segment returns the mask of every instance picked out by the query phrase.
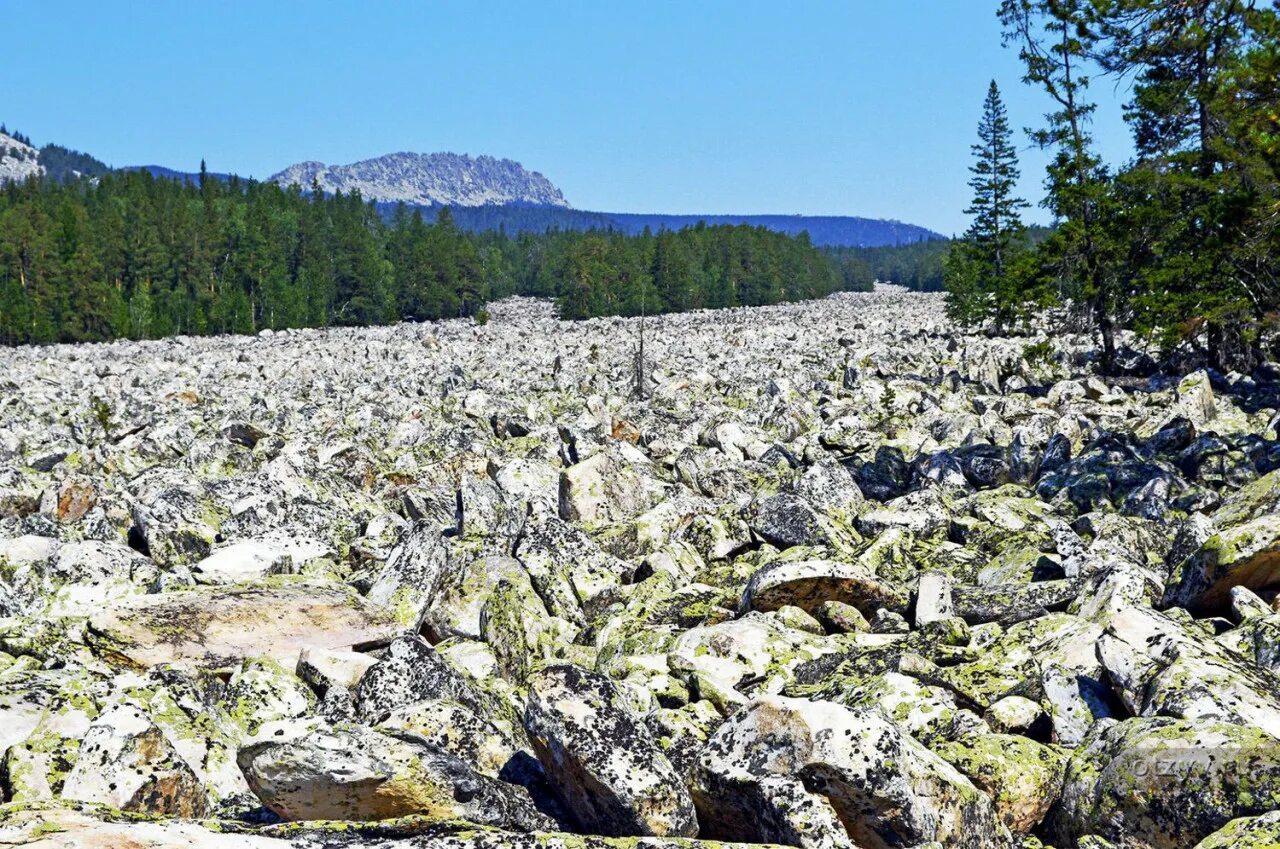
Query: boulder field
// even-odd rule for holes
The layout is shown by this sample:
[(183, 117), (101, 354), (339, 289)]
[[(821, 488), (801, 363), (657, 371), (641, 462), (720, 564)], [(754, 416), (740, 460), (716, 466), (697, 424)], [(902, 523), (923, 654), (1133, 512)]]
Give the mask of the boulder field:
[(1056, 330), (995, 339), (951, 326), (940, 297), (886, 291), (791, 305), (652, 317), (643, 322), (645, 361), (637, 362), (638, 319), (558, 322), (549, 303), (518, 298), (491, 304), (486, 325), (465, 321), (0, 351), (0, 845), (48, 849), (103, 847), (267, 849), (682, 849), (770, 844), (811, 849), (1198, 849), (1280, 846), (1280, 369), (1115, 379), (1097, 375), (1089, 340)]

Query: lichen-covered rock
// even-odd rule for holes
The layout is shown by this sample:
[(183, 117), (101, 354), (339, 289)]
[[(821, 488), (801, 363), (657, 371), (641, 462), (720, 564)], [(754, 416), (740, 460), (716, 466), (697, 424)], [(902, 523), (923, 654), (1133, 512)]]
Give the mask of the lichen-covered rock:
[(778, 559), (761, 567), (751, 576), (741, 601), (741, 609), (767, 611), (791, 604), (813, 614), (824, 602), (837, 601), (854, 606), (865, 614), (880, 608), (904, 609), (907, 601), (901, 591), (878, 579), (875, 574), (858, 564), (833, 560), (796, 560)]
[(418, 623), (424, 611), (434, 599), (448, 565), (448, 549), (442, 537), (443, 528), (432, 522), (424, 520), (418, 522), (402, 536), (376, 574), (366, 595), (370, 602), (391, 612), (401, 625), (412, 626)]
[(121, 543), (92, 541), (82, 541), (51, 547), (49, 559), (23, 558), (26, 563), (10, 561), (14, 567), (9, 580), (13, 613), (31, 614), (42, 608), (51, 617), (90, 615), (107, 603), (131, 596), (157, 592), (161, 588), (162, 572), (154, 562)]
[(561, 518), (588, 523), (605, 523), (623, 521), (637, 516), (656, 504), (664, 493), (665, 486), (657, 478), (647, 457), (637, 449), (624, 443), (614, 442), (608, 448), (562, 471), (559, 489), (559, 505)]
[(128, 706), (118, 706), (103, 712), (89, 726), (80, 745), (76, 763), (63, 782), (61, 796), (64, 800), (103, 804), (128, 812), (189, 818), (201, 816), (205, 812), (204, 799), (198, 779), (169, 743), (159, 728), (141, 710)]
[(838, 537), (828, 528), (826, 519), (808, 502), (796, 495), (789, 493), (779, 493), (762, 499), (752, 507), (749, 522), (752, 530), (767, 542), (781, 549), (797, 546), (813, 546), (832, 544)]
[(468, 678), (444, 661), (433, 647), (420, 637), (415, 635), (398, 638), (390, 644), (384, 658), (370, 667), (361, 677), (355, 693), (355, 706), (359, 717), (366, 722), (375, 722), (396, 709), (421, 701), (443, 698), (460, 702), (475, 710), (482, 710), (479, 693)]
[(230, 717), (252, 735), (265, 723), (280, 720), (301, 718), (315, 712), (317, 705), (315, 695), (300, 678), (274, 660), (259, 658), (244, 661), (233, 671), (222, 700)]
[(611, 838), (559, 832), (519, 833), (469, 826), (465, 823), (437, 824), (413, 818), (382, 823), (315, 822), (253, 827), (237, 823), (172, 820), (151, 820), (91, 813), (67, 808), (8, 806), (0, 811), (0, 825), (10, 846), (38, 849), (208, 849), (329, 849), (336, 846), (357, 845), (363, 849), (573, 849), (760, 849), (759, 844), (719, 843), (677, 838)]
[(970, 734), (953, 741), (941, 741), (933, 746), (933, 751), (964, 773), (978, 787), (990, 796), (1000, 819), (1011, 832), (1021, 834), (1031, 832), (1043, 819), (1055, 803), (1060, 793), (1068, 755), (1064, 752), (1021, 736), (1004, 734)]
[(695, 836), (698, 829), (691, 799), (678, 773), (650, 735), (646, 726), (625, 707), (619, 694), (608, 678), (568, 665), (546, 667), (531, 678), (524, 725), (550, 781), (570, 812), (589, 832), (608, 835)]
[[(568, 623), (550, 618), (541, 600), (527, 580), (513, 583), (503, 580), (498, 583), (486, 600), (480, 614), (480, 636), (492, 647), (500, 672), (514, 683), (522, 683), (533, 669), (555, 657), (559, 648), (568, 642)], [(557, 621), (567, 627), (557, 629)]]
[(855, 846), (913, 845), (935, 841), (954, 847), (995, 847), (1005, 844), (991, 801), (962, 774), (904, 733), (875, 710), (856, 711), (829, 703), (769, 696), (756, 701), (730, 719), (714, 735), (700, 758), (693, 794), (708, 835), (735, 834), (742, 840), (751, 831), (755, 840), (777, 839), (786, 834), (769, 828), (771, 804), (754, 817), (742, 817), (758, 810), (746, 801), (760, 792), (752, 786), (767, 777), (797, 777), (814, 800), (816, 811), (826, 810), (816, 799), (823, 799), (846, 829)]
[(668, 655), (668, 666), (687, 680), (691, 691), (696, 698), (709, 700), (727, 714), (748, 701), (750, 692), (778, 692), (792, 679), (795, 669), (803, 663), (835, 651), (836, 647), (813, 635), (783, 627), (774, 620), (754, 613), (737, 620), (690, 628), (676, 639)]
[(1224, 528), (1204, 542), (1198, 551), (1176, 567), (1170, 577), (1163, 599), (1164, 606), (1178, 605), (1200, 612), (1220, 612), (1228, 608), (1230, 589), (1239, 586), (1262, 592), (1280, 586), (1280, 518), (1273, 515), (1264, 515), (1241, 524)]
[(604, 551), (582, 530), (558, 518), (546, 517), (529, 523), (517, 544), (515, 556), (527, 572), (531, 583), (551, 614), (576, 625), (585, 624), (587, 617), (585, 607), (599, 595), (621, 584), (634, 570), (626, 563)]
[(413, 735), (437, 749), (459, 757), (479, 773), (497, 779), (510, 780), (533, 767), (533, 756), (522, 748), (503, 730), (470, 707), (449, 699), (431, 699), (415, 702), (393, 710), (376, 725), (378, 729), (402, 735)]
[(1280, 845), (1280, 811), (1275, 811), (1256, 817), (1244, 817), (1234, 820), (1195, 845), (1194, 849), (1266, 849)]
[[(226, 844), (481, 849), (688, 847), (688, 837), (601, 837), (558, 799), (553, 787), (589, 786), (582, 772), (550, 780), (523, 725), (540, 677), (565, 666), (611, 687), (598, 712), (634, 732), (597, 771), (618, 785), (598, 798), (627, 798), (636, 828), (836, 849), (1003, 843), (1129, 849), (1233, 839), (1228, 817), (1244, 812), (1266, 834), (1270, 740), (1280, 740), (1280, 618), (1273, 555), (1280, 476), (1275, 364), (1244, 374), (1163, 375), (1118, 332), (1120, 359), (1142, 382), (1097, 376), (1092, 340), (1034, 318), (1020, 339), (973, 334), (947, 321), (942, 296), (881, 291), (793, 304), (648, 317), (643, 392), (635, 393), (635, 318), (559, 322), (550, 302), (519, 298), (487, 304), (490, 320), (280, 331), (261, 334), (7, 349), (0, 397), (0, 712), (5, 839), (22, 844), (208, 845), (213, 833), (172, 819), (120, 823), (108, 807), (52, 814), (65, 792), (133, 795), (153, 768), (187, 790), (148, 797), (158, 811), (185, 805), (227, 828)], [(336, 733), (342, 757), (315, 760), (318, 795), (277, 787), (289, 805), (329, 800), (357, 819), (435, 805), (427, 819), (274, 825), (235, 759), (241, 750), (299, 751)], [(1125, 785), (1130, 760), (1097, 742), (1114, 734), (1135, 760), (1164, 734), (1198, 741), (1209, 723), (1229, 753), (1184, 783)], [(129, 714), (146, 733), (116, 738), (105, 770), (81, 750), (109, 717)], [(581, 728), (564, 747), (563, 763), (599, 748)], [(698, 789), (701, 823), (682, 818), (681, 787)], [(35, 805), (69, 833), (32, 835)], [(1069, 755), (1071, 777), (1056, 804), (1053, 762)], [(741, 756), (703, 760), (722, 735)], [(557, 703), (569, 728), (589, 701)], [(637, 777), (660, 775), (650, 808)], [(1178, 721), (1147, 733), (1108, 731)]]
[(336, 586), (301, 583), (285, 583), (204, 588), (125, 598), (90, 616), (88, 638), (96, 650), (112, 661), (142, 669), (163, 663), (221, 669), (250, 657), (270, 657), (291, 668), (305, 647), (347, 648), (385, 643), (399, 630), (395, 622), (350, 592)]
[(998, 700), (984, 713), (984, 718), (995, 732), (1001, 734), (1020, 734), (1030, 737), (1046, 736), (1049, 729), (1049, 719), (1041, 705), (1025, 697), (1014, 695)]
[(1096, 835), (1122, 844), (1167, 849), (1190, 846), (1238, 817), (1264, 814), (1280, 807), (1280, 741), (1257, 730), (1210, 720), (1181, 720), (1152, 717), (1097, 725), (1067, 765), (1061, 803), (1051, 818), (1050, 827), (1057, 840), (1069, 846), (1085, 835)]
[(1106, 633), (1100, 638), (1096, 652), (1114, 692), (1134, 715), (1226, 720), (1261, 729), (1280, 739), (1280, 678), (1222, 646), (1192, 622), (1149, 609), (1133, 607), (1112, 616)]
[(518, 831), (550, 830), (554, 823), (538, 812), (525, 790), (481, 775), (457, 758), (408, 737), (397, 737), (355, 726), (315, 732), (284, 743), (265, 742), (253, 744), (240, 752), (238, 760), (254, 792), (268, 808), (287, 820), (329, 819), (363, 821), (415, 815), (434, 821), (462, 820)]

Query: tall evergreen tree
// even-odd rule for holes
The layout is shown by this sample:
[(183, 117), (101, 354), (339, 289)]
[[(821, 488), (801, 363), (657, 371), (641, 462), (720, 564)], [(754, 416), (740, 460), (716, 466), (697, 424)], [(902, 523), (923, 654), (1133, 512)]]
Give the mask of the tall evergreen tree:
[(1096, 105), (1088, 100), (1089, 70), (1101, 39), (1099, 17), (1093, 0), (1003, 0), (999, 13), (1007, 43), (1017, 46), (1026, 71), (1023, 81), (1042, 88), (1056, 108), (1045, 116), (1045, 126), (1031, 134), (1034, 142), (1054, 154), (1047, 170), (1045, 206), (1053, 213), (1057, 224), (1054, 234), (1039, 247), (1034, 278), (1029, 270), (1025, 289), (1029, 294), (1046, 285), (1056, 290), (1059, 298), (1084, 315), (1101, 341), (1101, 366), (1108, 373), (1116, 367), (1116, 326), (1125, 320), (1129, 304), (1123, 264), (1115, 236), (1123, 226), (1115, 201), (1111, 175), (1097, 155), (1089, 127)]
[(1227, 131), (1243, 104), (1231, 76), (1244, 50), (1257, 42), (1259, 18), (1269, 15), (1250, 0), (1197, 0), (1175, 3), (1158, 0), (1096, 0), (1104, 40), (1097, 54), (1103, 68), (1119, 77), (1134, 79), (1133, 97), (1125, 114), (1133, 130), (1137, 159), (1121, 179), (1126, 204), (1141, 223), (1120, 233), (1131, 249), (1140, 328), (1160, 331), (1167, 343), (1189, 343), (1222, 369), (1251, 367), (1257, 358), (1255, 330), (1269, 307), (1260, 293), (1276, 276), (1269, 263), (1258, 264), (1256, 253), (1239, 249), (1266, 237), (1275, 226), (1271, 211), (1257, 204), (1259, 188), (1240, 154), (1248, 155)]
[(978, 129), (979, 142), (971, 147), (974, 157), (969, 184), (974, 192), (972, 204), (964, 211), (974, 217), (964, 239), (955, 246), (947, 264), (948, 312), (955, 320), (971, 324), (993, 319), (998, 333), (1013, 321), (1020, 298), (1017, 289), (1019, 283), (1012, 271), (1024, 233), (1020, 212), (1028, 204), (1014, 193), (1020, 175), (1017, 153), (997, 82), (990, 83)]

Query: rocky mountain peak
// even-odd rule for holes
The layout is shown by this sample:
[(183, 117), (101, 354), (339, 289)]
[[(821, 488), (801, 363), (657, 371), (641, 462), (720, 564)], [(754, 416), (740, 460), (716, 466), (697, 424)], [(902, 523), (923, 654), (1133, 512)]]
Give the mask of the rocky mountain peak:
[(35, 148), (6, 133), (0, 132), (0, 184), (10, 181), (23, 181), (32, 176), (39, 176), (45, 172), (39, 161), (39, 153)]
[(284, 185), (297, 184), (305, 188), (316, 181), (325, 192), (359, 192), (367, 200), (427, 205), (481, 206), (488, 204), (521, 204), (570, 207), (560, 190), (540, 173), (528, 171), (518, 162), (486, 156), (473, 157), (446, 152), (429, 154), (398, 152), (346, 165), (329, 165), (316, 161), (306, 161), (289, 166), (269, 179)]

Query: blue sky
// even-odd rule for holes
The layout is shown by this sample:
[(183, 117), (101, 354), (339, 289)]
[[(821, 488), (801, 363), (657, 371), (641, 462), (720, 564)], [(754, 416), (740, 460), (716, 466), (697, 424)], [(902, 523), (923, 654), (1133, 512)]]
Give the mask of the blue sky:
[[(203, 156), (212, 169), (263, 177), (299, 159), (344, 163), (398, 150), (482, 153), (510, 157), (548, 176), (577, 208), (632, 212), (849, 214), (902, 219), (950, 233), (964, 228), (969, 152), (986, 86), (993, 76), (1003, 86), (1014, 127), (1036, 123), (1047, 106), (1040, 94), (1022, 85), (1016, 55), (1001, 47), (993, 0), (847, 0), (843, 2), (642, 2), (287, 2), (280, 0), (129, 2), (5, 2), (8, 37), (0, 64), (0, 120), (34, 138), (85, 150), (114, 165), (153, 163), (194, 170)], [(1094, 128), (1105, 156), (1115, 162), (1129, 156), (1129, 136), (1119, 115), (1123, 92), (1100, 80), (1094, 94), (1102, 102)], [(1044, 156), (1028, 148), (1023, 159), (1023, 192), (1034, 201), (1040, 198)]]

